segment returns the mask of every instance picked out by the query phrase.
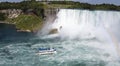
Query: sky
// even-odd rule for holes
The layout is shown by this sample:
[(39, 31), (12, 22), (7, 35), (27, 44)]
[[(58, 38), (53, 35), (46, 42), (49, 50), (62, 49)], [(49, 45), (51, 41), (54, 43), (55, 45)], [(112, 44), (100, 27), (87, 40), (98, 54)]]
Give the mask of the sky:
[[(106, 3), (111, 4), (120, 5), (120, 0), (73, 0), (71, 1), (76, 1), (88, 3), (93, 4), (99, 4)], [(23, 0), (0, 0), (0, 1), (4, 2), (2, 1), (6, 2), (4, 1), (14, 2), (18, 2)]]
[(76, 1), (85, 2), (93, 4), (99, 4), (106, 3), (111, 4), (120, 5), (120, 0), (73, 0)]

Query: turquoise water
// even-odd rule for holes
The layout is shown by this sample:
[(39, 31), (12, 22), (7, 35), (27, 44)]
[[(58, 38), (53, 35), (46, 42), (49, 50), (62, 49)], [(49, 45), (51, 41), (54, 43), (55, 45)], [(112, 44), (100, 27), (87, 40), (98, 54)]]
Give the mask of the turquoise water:
[[(12, 37), (3, 38), (0, 42), (0, 66), (119, 66), (120, 64), (120, 62), (113, 57), (112, 56), (111, 54), (107, 52), (102, 48), (96, 47), (99, 46), (101, 41), (95, 38), (88, 39), (74, 40), (61, 40), (61, 39), (57, 37), (51, 38), (47, 38), (47, 36), (39, 37), (35, 36), (29, 37), (25, 37), (26, 36), (22, 37)], [(49, 55), (37, 55), (36, 53), (38, 52), (38, 48), (42, 48), (40, 47), (45, 47), (45, 48), (49, 47), (53, 47), (57, 50), (57, 54)], [(92, 46), (95, 44), (96, 44), (96, 46)]]

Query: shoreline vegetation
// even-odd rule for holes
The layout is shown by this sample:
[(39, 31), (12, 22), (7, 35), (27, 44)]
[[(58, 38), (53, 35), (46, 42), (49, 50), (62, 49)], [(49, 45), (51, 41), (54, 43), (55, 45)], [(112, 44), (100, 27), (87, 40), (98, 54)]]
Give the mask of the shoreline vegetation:
[[(20, 32), (18, 31), (22, 32), (20, 31), (27, 32), (37, 32), (37, 30), (41, 29), (43, 24), (44, 24), (45, 19), (44, 21), (45, 18), (46, 20), (45, 10), (50, 9), (64, 9), (62, 8), (67, 9), (81, 9), (96, 10), (105, 10), (120, 11), (120, 6), (119, 6), (112, 4), (95, 4), (97, 5), (93, 4), (95, 5), (92, 4), (84, 3), (69, 1), (43, 1), (29, 0), (25, 0), (21, 2), (1, 2), (0, 5), (0, 21), (8, 22), (10, 24), (14, 24), (18, 30), (16, 31)], [(13, 11), (10, 11), (11, 10)]]

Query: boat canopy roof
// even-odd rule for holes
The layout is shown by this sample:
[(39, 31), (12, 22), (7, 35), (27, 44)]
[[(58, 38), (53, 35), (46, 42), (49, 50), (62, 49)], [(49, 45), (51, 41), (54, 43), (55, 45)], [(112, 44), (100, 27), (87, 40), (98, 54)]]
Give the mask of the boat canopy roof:
[(50, 48), (39, 48), (39, 50), (50, 50)]

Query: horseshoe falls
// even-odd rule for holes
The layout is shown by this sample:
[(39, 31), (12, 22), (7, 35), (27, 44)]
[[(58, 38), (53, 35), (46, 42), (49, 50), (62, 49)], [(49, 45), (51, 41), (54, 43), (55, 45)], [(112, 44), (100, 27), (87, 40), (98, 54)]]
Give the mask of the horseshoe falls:
[[(58, 30), (58, 32), (54, 34), (49, 34), (41, 35), (38, 33), (37, 35), (33, 35), (24, 33), (20, 33), (20, 35), (16, 34), (17, 35), (0, 35), (0, 66), (120, 66), (120, 50), (119, 46), (120, 38), (119, 34), (120, 34), (119, 28), (120, 22), (120, 12), (118, 11), (101, 11), (97, 10), (91, 11), (87, 10), (71, 9), (60, 9), (60, 10), (57, 14), (57, 18), (52, 22), (48, 25), (48, 22), (45, 26), (45, 28), (48, 27), (49, 30), (56, 29)], [(51, 47), (55, 48), (57, 52), (56, 54), (48, 55), (37, 55), (38, 48), (48, 48)], [(45, 30), (41, 30), (46, 32), (46, 30), (47, 29), (42, 28)]]

